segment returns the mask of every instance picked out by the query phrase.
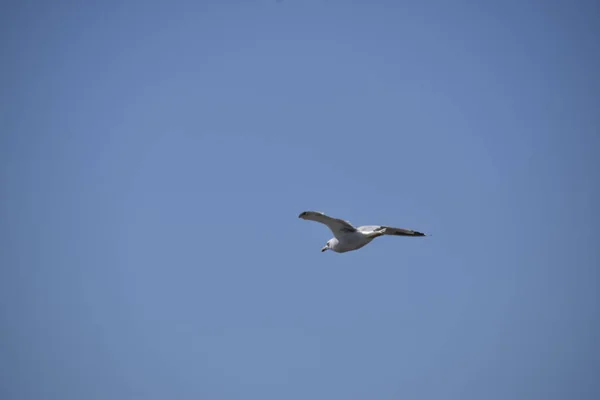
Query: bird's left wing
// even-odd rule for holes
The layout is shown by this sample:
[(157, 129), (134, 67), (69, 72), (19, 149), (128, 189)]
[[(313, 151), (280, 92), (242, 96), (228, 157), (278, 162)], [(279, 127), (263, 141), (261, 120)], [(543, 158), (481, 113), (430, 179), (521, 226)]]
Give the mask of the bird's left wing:
[(336, 238), (338, 238), (346, 233), (355, 232), (356, 228), (347, 221), (341, 219), (335, 218), (328, 216), (321, 212), (311, 211), (305, 211), (300, 214), (299, 218), (303, 219), (322, 223), (326, 225), (332, 232)]

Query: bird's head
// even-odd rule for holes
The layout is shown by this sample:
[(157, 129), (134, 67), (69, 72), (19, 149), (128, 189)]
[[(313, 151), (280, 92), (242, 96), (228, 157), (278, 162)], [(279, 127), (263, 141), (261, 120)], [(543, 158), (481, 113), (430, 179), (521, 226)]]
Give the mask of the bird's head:
[(322, 247), (321, 252), (325, 252), (324, 251), (333, 249), (338, 242), (338, 240), (334, 238), (332, 239), (331, 239), (326, 243), (324, 247)]

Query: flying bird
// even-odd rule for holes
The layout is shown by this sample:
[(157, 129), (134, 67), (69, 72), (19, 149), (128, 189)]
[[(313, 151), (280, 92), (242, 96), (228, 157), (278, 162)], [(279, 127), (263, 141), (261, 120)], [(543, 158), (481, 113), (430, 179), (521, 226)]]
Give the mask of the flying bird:
[(321, 248), (321, 252), (329, 250), (339, 253), (343, 253), (360, 249), (376, 238), (383, 235), (421, 237), (428, 235), (414, 230), (384, 226), (372, 225), (355, 227), (347, 221), (340, 219), (331, 217), (321, 212), (313, 211), (305, 211), (299, 214), (299, 218), (324, 224), (331, 230), (334, 236)]

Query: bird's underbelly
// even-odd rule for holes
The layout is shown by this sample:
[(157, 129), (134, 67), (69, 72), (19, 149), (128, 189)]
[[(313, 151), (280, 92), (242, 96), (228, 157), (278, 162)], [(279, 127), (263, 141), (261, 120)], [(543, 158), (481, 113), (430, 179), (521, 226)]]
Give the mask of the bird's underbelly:
[(341, 253), (345, 252), (359, 249), (369, 243), (371, 240), (361, 233), (355, 232), (357, 233), (350, 234), (343, 237), (338, 243), (334, 251)]

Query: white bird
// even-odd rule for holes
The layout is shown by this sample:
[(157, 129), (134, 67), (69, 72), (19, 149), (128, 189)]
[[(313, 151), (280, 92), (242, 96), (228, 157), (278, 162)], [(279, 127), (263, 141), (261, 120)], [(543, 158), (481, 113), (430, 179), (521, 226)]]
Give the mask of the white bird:
[(321, 212), (311, 211), (304, 211), (298, 217), (302, 219), (319, 222), (325, 224), (332, 232), (334, 237), (329, 240), (321, 250), (322, 253), (327, 250), (331, 250), (338, 253), (343, 253), (359, 249), (370, 243), (374, 238), (384, 235), (403, 236), (422, 237), (427, 235), (423, 233), (408, 229), (374, 225), (368, 226), (361, 226), (356, 228), (347, 221), (328, 216)]

